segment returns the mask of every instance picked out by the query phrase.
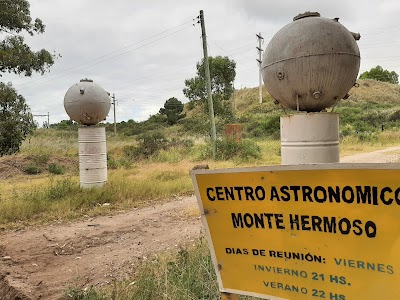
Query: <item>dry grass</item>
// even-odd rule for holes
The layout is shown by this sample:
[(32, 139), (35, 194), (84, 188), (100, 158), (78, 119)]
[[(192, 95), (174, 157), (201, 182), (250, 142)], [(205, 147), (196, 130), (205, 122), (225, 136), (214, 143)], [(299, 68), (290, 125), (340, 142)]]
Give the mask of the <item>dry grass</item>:
[(348, 136), (342, 139), (340, 143), (340, 156), (346, 156), (364, 152), (370, 152), (382, 149), (393, 146), (400, 146), (400, 132), (395, 131), (386, 131), (379, 134), (377, 140), (370, 142), (361, 142), (357, 137), (353, 136)]
[(368, 101), (380, 103), (385, 104), (392, 104), (399, 105), (398, 100), (400, 97), (400, 87), (398, 84), (394, 84), (373, 80), (357, 80), (359, 83), (359, 87), (353, 87), (349, 93), (350, 95), (350, 100), (357, 101)]

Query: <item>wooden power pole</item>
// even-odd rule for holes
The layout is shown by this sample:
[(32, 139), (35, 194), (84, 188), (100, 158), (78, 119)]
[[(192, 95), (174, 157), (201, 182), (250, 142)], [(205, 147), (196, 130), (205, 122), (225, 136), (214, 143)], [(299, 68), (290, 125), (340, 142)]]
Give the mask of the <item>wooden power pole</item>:
[(112, 99), (113, 99), (112, 103), (113, 105), (114, 121), (114, 132), (115, 136), (117, 134), (116, 121), (116, 103), (115, 94), (113, 93)]
[(261, 34), (261, 33), (257, 34), (256, 35), (258, 39), (258, 47), (256, 47), (258, 51), (259, 55), (259, 58), (257, 59), (259, 66), (259, 100), (260, 106), (262, 103), (262, 78), (261, 73), (262, 69), (262, 53), (263, 51), (261, 47), (262, 47), (262, 44), (263, 38)]
[(208, 54), (207, 48), (206, 33), (204, 19), (204, 15), (203, 10), (200, 10), (200, 21), (202, 33), (203, 50), (204, 56), (204, 65), (205, 71), (208, 100), (209, 110), (211, 125), (211, 133), (212, 147), (213, 159), (215, 159), (216, 155), (216, 129), (215, 124), (213, 104), (211, 88), (211, 84), (209, 67)]

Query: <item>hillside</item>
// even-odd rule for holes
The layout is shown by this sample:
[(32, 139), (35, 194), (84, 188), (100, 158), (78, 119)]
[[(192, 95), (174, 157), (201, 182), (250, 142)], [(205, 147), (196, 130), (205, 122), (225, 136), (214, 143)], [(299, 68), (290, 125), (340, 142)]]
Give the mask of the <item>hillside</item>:
[[(346, 100), (342, 100), (339, 104), (339, 106), (346, 106), (346, 102), (361, 103), (367, 102), (385, 105), (389, 105), (390, 104), (394, 106), (400, 105), (400, 85), (373, 80), (357, 80), (359, 87), (353, 87), (350, 92), (350, 97)], [(236, 104), (237, 114), (240, 115), (256, 112), (260, 112), (260, 106), (258, 102), (259, 96), (259, 90), (257, 86), (253, 88), (245, 88), (236, 91), (234, 98)], [(273, 109), (280, 107), (273, 104), (273, 99), (263, 86), (263, 104), (261, 107), (265, 110)]]
[[(333, 111), (340, 114), (340, 126), (342, 136), (351, 135), (356, 135), (362, 139), (373, 139), (375, 133), (388, 129), (397, 131), (400, 127), (400, 86), (397, 84), (393, 84), (372, 80), (357, 80), (359, 86), (351, 88), (350, 97), (346, 100), (341, 100)], [(257, 87), (255, 88), (247, 88), (236, 91), (234, 98), (236, 105), (236, 112), (238, 123), (242, 123), (247, 135), (256, 137), (267, 136), (274, 138), (279, 137), (279, 117), (285, 113), (281, 107), (274, 104), (272, 98), (263, 87), (263, 105), (258, 104), (258, 95), (259, 91)], [(296, 112), (286, 109), (286, 113), (296, 113)]]

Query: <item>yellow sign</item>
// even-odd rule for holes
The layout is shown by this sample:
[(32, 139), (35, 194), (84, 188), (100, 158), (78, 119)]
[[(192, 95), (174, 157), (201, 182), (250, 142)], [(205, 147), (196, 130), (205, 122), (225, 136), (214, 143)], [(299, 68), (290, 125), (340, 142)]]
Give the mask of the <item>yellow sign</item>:
[(370, 164), (356, 165), (336, 164), (330, 165), (287, 166), (218, 170), (193, 170), (192, 176), (218, 279), (220, 290), (224, 292), (247, 295), (273, 300), (291, 299), (366, 300), (400, 300), (400, 166), (393, 164)]

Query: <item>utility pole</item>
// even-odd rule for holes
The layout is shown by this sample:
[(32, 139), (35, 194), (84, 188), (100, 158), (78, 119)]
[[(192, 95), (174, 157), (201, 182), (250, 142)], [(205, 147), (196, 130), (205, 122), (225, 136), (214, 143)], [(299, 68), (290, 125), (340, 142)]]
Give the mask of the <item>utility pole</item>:
[(235, 94), (236, 92), (235, 87), (233, 82), (233, 86), (232, 101), (232, 105), (233, 113), (234, 123), (238, 122), (237, 121), (236, 114), (236, 103)]
[(258, 47), (256, 47), (258, 51), (259, 55), (259, 57), (257, 60), (257, 61), (259, 65), (259, 100), (260, 106), (262, 103), (262, 78), (261, 73), (262, 69), (262, 53), (263, 51), (261, 47), (262, 47), (262, 44), (263, 38), (261, 34), (261, 33), (257, 34), (256, 35), (258, 39)]
[(49, 129), (50, 127), (49, 119), (50, 115), (49, 112), (46, 114), (33, 114), (33, 116), (40, 117), (47, 117), (47, 125)]
[(211, 124), (211, 131), (212, 147), (213, 159), (215, 159), (216, 155), (216, 130), (214, 116), (213, 101), (212, 99), (211, 84), (209, 67), (208, 56), (206, 36), (206, 32), (205, 27), (203, 10), (200, 10), (200, 19), (202, 34), (202, 38), (204, 58), (204, 66), (205, 70), (206, 82), (208, 98), (209, 111)]
[(114, 132), (115, 136), (117, 132), (116, 125), (116, 102), (115, 95), (113, 92), (113, 96), (111, 98), (113, 99), (112, 104), (113, 104), (114, 120)]

